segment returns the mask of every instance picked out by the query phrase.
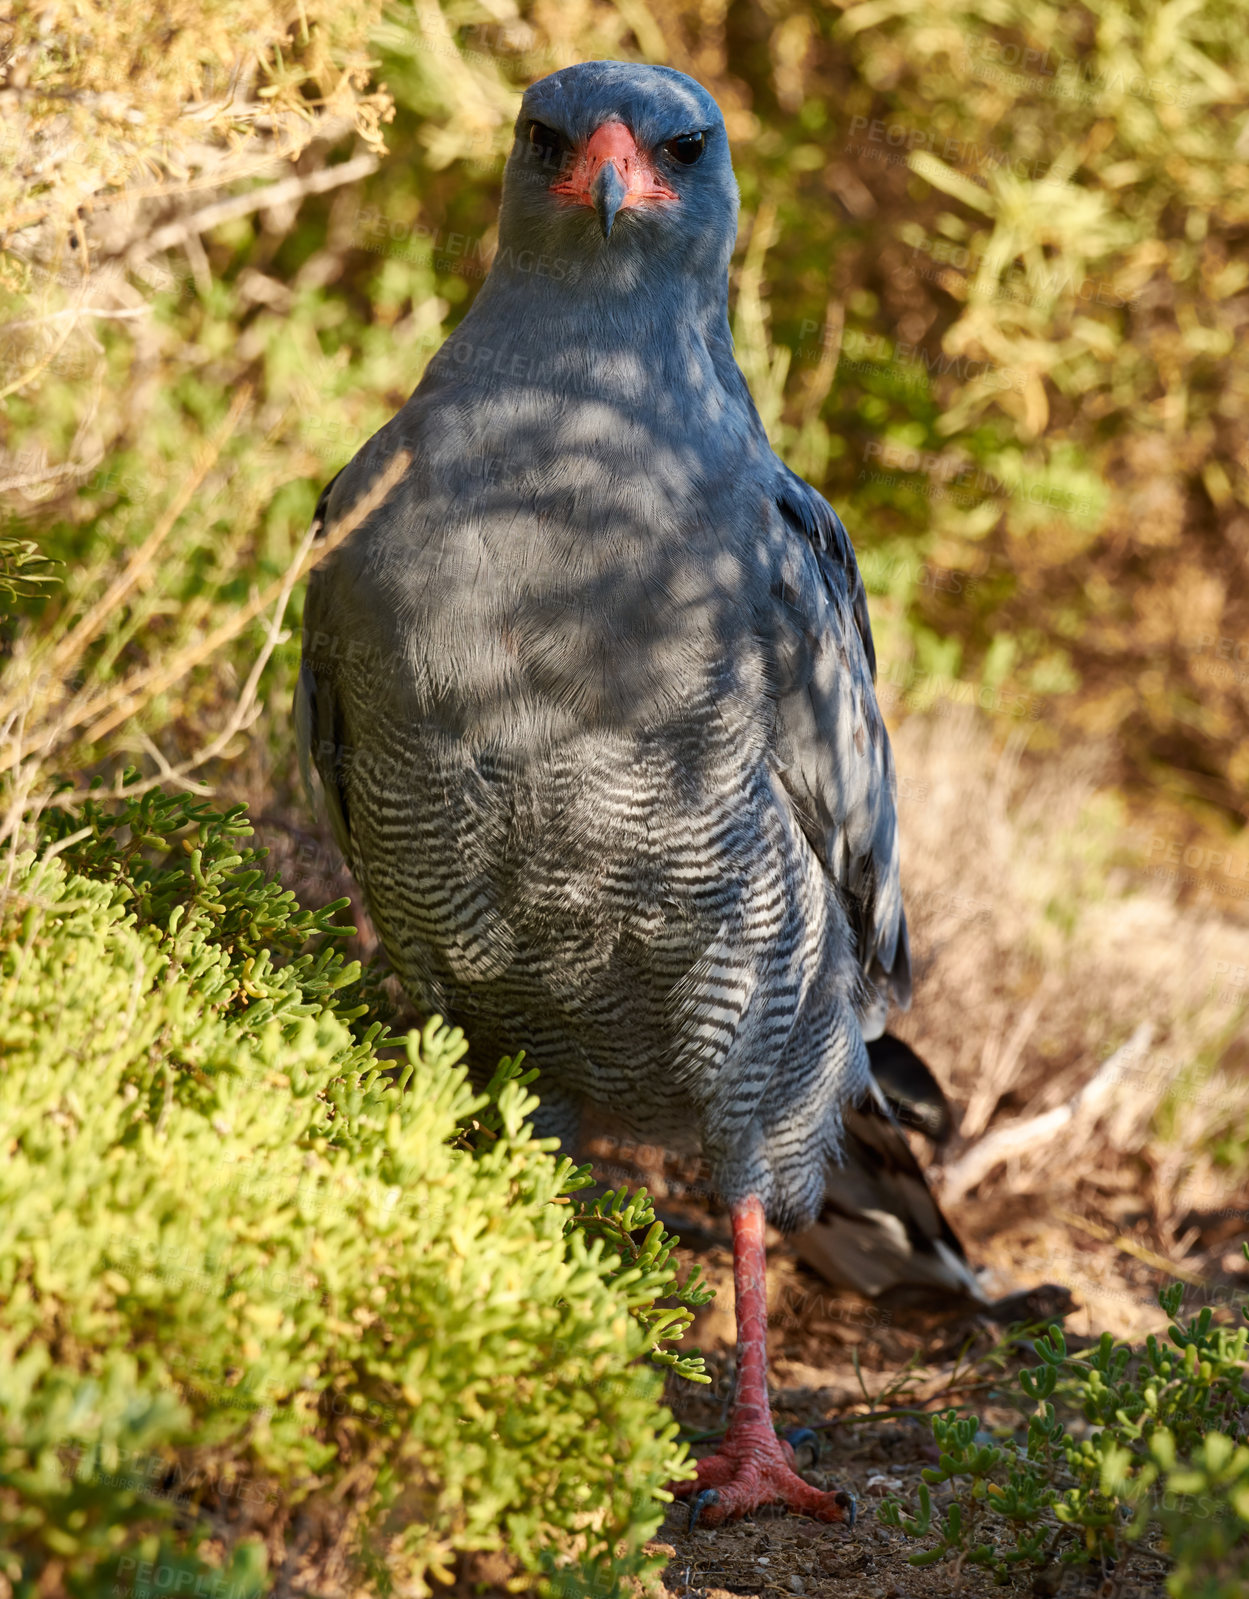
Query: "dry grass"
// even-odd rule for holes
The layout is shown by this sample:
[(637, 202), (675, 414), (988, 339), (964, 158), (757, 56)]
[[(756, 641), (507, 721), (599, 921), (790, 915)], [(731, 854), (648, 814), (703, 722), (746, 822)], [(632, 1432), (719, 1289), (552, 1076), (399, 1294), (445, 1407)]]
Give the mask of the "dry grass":
[(98, 692), (71, 688), (124, 596), (150, 579), (159, 547), (197, 492), (249, 397), (240, 395), (216, 437), (208, 442), (186, 483), (146, 541), (119, 570), (101, 598), (76, 620), (72, 611), (62, 613), (60, 623), (15, 657), (0, 695), (0, 772), (6, 779), (6, 807), (0, 819), (0, 847), (23, 835), (55, 792), (59, 805), (80, 803), (89, 795), (102, 796), (99, 786), (63, 787), (49, 782), (55, 764), (85, 739), (90, 746), (144, 713), (162, 695), (221, 654), (259, 618), (266, 617), (263, 642), (219, 727), (202, 731), (196, 749), (173, 764), (150, 739), (142, 741), (154, 769), (146, 775), (119, 772), (106, 792), (120, 802), (161, 786), (214, 793), (201, 776), (221, 760), (261, 715), (260, 685), (275, 649), (290, 636), (283, 627), (291, 597), (298, 584), (385, 501), (411, 462), (401, 451), (367, 494), (329, 530), (310, 526), (287, 571), (201, 637), (191, 640), (171, 657), (119, 678)]
[(120, 8), (101, 0), (45, 0), (37, 5), (18, 3), (8, 15), (0, 92), (5, 114), (5, 174), (0, 187), (0, 230), (13, 241), (47, 222), (63, 228), (75, 216), (220, 187), (222, 183), (271, 171), (279, 161), (295, 159), (317, 136), (335, 138), (353, 127), (376, 152), (382, 149), (380, 126), (392, 109), (385, 90), (373, 85), (367, 35), (381, 8), (367, 3), (291, 7), (268, 0), (209, 0), (205, 3)]
[[(394, 102), (375, 76), (367, 38), (382, 9), (374, 0), (292, 8), (266, 0), (185, 0), (156, 8), (115, 6), (103, 0), (20, 0), (0, 26), (0, 335), (5, 354), (0, 400), (33, 388), (73, 346), (99, 352), (95, 329), (103, 322), (141, 321), (149, 309), (135, 279), (149, 290), (170, 284), (169, 254), (179, 252), (196, 287), (208, 293), (213, 279), (200, 237), (213, 227), (263, 209), (272, 218), (292, 218), (302, 197), (363, 178), (375, 169)], [(5, 487), (50, 492), (82, 477), (96, 463), (73, 450), (67, 463), (2, 474)], [(364, 149), (354, 160), (328, 168), (323, 156), (301, 173), (292, 165), (318, 140), (324, 150), (354, 132)], [(260, 186), (219, 200), (219, 192), (244, 180)]]
[[(950, 1165), (990, 1126), (1050, 1109), (1070, 1098), (1141, 1023), (1153, 1024), (1153, 1046), (1124, 1068), (1121, 1086), (1092, 1125), (1077, 1125), (988, 1176), (955, 1214), (976, 1253), (1009, 1273), (1066, 1282), (1087, 1304), (1092, 1322), (1125, 1336), (1159, 1320), (1150, 1289), (1162, 1268), (1214, 1282), (1222, 1276), (1233, 1221), (1246, 1230), (1242, 1160), (1219, 1160), (1249, 1121), (1249, 1079), (1233, 1042), (1246, 1009), (1249, 930), (1242, 902), (1216, 899), (1217, 877), (1199, 902), (1183, 906), (1144, 873), (1154, 842), (1125, 826), (1120, 807), (1098, 783), (1098, 753), (1092, 749), (1033, 765), (1015, 742), (998, 752), (966, 713), (929, 720), (909, 719), (898, 731), (905, 883), (916, 908), (917, 1002), (898, 1030), (924, 1051), (957, 1101), (969, 1107), (960, 1134), (945, 1154)], [(1001, 1226), (1012, 1212), (1021, 1216), (1017, 1239)]]

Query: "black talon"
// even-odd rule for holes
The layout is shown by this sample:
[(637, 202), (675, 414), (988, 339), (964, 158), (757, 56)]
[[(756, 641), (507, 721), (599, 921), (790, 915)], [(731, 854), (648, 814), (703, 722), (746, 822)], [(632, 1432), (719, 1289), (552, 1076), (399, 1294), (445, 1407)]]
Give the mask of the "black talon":
[(720, 1502), (717, 1489), (710, 1488), (699, 1491), (691, 1500), (687, 1534), (691, 1534), (695, 1529), (701, 1512), (704, 1506)]
[(800, 1449), (807, 1448), (811, 1454), (811, 1459), (807, 1465), (812, 1466), (818, 1463), (820, 1452), (820, 1439), (812, 1429), (805, 1427), (798, 1427), (789, 1430), (783, 1434), (784, 1441), (789, 1444), (797, 1458)]

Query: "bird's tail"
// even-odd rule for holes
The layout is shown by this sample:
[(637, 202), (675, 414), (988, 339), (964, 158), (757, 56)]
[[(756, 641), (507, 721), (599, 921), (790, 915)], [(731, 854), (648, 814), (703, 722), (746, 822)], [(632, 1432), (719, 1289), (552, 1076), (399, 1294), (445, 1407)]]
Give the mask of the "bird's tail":
[(949, 1103), (929, 1068), (908, 1045), (886, 1033), (868, 1044), (873, 1076), (872, 1090), (862, 1104), (844, 1112), (843, 1160), (827, 1167), (824, 1203), (814, 1224), (790, 1240), (800, 1257), (835, 1285), (848, 1286), (866, 1295), (961, 1301), (984, 1307), (986, 1297), (958, 1238), (937, 1203), (898, 1123), (913, 1127), (940, 1143), (951, 1134), (955, 1119)]

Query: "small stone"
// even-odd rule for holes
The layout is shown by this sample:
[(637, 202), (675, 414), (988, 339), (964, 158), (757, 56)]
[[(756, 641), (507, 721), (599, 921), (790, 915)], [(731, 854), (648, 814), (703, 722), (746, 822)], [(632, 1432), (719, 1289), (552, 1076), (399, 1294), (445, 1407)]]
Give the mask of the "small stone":
[(800, 1595), (805, 1594), (805, 1585), (802, 1577), (796, 1574), (791, 1574), (788, 1579), (788, 1587), (794, 1593)]

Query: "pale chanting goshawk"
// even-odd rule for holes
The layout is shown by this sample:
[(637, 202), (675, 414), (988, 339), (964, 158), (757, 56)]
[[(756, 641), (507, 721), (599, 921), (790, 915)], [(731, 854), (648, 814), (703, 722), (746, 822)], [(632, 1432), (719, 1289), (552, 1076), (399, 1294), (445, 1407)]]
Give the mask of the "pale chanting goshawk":
[(825, 1203), (826, 1173), (843, 1151), (843, 1109), (866, 1103), (905, 1149), (871, 1081), (865, 1040), (881, 1033), (888, 1003), (907, 1004), (910, 984), (890, 748), (874, 692), (875, 663), (865, 594), (847, 532), (829, 504), (774, 455), (733, 353), (726, 302), (739, 203), (724, 123), (714, 100), (692, 79), (668, 68), (594, 61), (557, 71), (525, 92), (504, 177), (497, 257), (473, 305), (433, 358), (408, 404), (336, 476), (317, 509), (324, 531), (352, 512), (403, 453), (410, 459), (394, 489), (323, 562), (309, 581), (296, 721), (305, 767), (317, 766), (335, 835), (362, 886), (382, 943), (415, 1004), (463, 1024), (482, 1062), (523, 1047), (540, 1070), (541, 1131), (575, 1144), (582, 1108), (593, 1105), (652, 1142), (700, 1145), (732, 1217), (739, 1340), (736, 1400), (723, 1450), (700, 1463), (696, 1503), (710, 1523), (774, 1498), (829, 1521), (853, 1517), (852, 1499), (802, 1482), (772, 1427), (766, 1388), (764, 1218), (791, 1232), (809, 1226)]

